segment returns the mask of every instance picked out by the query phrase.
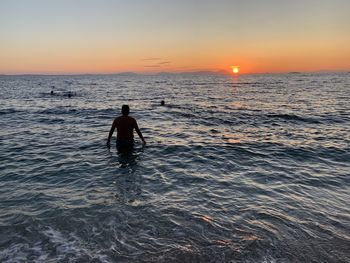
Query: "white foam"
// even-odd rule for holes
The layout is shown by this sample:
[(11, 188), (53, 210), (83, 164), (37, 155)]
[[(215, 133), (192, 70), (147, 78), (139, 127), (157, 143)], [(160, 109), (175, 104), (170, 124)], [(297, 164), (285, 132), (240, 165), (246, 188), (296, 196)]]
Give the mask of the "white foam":
[[(84, 247), (84, 242), (78, 238), (78, 237), (71, 233), (67, 235), (59, 231), (52, 228), (49, 228), (41, 232), (49, 238), (48, 242), (38, 242), (32, 245), (23, 243), (14, 244), (0, 251), (0, 263), (19, 263), (31, 261), (31, 262), (44, 263), (50, 262), (52, 261), (69, 260), (69, 262), (74, 262), (81, 258), (97, 259), (100, 263), (108, 263), (110, 262), (107, 257), (102, 251), (92, 251)], [(48, 251), (47, 246), (50, 243), (56, 253), (53, 253), (54, 251)]]

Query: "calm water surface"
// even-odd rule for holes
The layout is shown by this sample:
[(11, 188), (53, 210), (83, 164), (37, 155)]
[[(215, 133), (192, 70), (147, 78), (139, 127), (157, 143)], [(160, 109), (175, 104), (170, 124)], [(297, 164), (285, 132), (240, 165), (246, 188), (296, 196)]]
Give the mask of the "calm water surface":
[[(350, 74), (339, 74), (299, 74), (242, 76), (235, 78), (224, 76), (192, 76), (188, 75), (154, 76), (0, 76), (0, 262), (350, 262)], [(133, 153), (128, 156), (118, 155), (114, 146), (110, 150), (105, 146), (109, 129), (122, 104), (129, 104), (148, 143), (144, 148), (138, 140)], [(158, 106), (162, 98), (167, 102), (165, 107)]]

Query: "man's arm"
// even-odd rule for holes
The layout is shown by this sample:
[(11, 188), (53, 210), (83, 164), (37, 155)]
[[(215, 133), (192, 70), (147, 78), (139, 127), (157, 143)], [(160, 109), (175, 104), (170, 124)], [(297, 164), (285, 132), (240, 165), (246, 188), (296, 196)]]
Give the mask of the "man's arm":
[(140, 130), (136, 121), (135, 119), (135, 128), (134, 126), (135, 130), (145, 146), (146, 142), (147, 141), (145, 141), (143, 136)]
[(116, 120), (114, 120), (110, 130), (109, 135), (107, 141), (107, 146), (110, 146), (110, 141), (115, 129), (117, 125)]

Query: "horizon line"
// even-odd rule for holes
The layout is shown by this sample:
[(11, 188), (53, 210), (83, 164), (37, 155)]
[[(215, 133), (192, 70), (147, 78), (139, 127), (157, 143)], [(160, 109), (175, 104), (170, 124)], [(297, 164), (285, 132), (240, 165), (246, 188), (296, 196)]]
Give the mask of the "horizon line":
[[(0, 76), (67, 76), (100, 75), (140, 75), (147, 76), (167, 74), (172, 75), (189, 74), (205, 74), (228, 75), (234, 75), (228, 70), (195, 70), (191, 71), (170, 71), (148, 72), (122, 71), (119, 72), (101, 73), (96, 72), (92, 73), (83, 72), (79, 73), (37, 73), (0, 73)], [(292, 71), (270, 72), (261, 72), (241, 73), (237, 75), (264, 75), (271, 74), (269, 75), (276, 74), (302, 74), (325, 73), (350, 73), (350, 69), (348, 70), (327, 70), (305, 71)]]

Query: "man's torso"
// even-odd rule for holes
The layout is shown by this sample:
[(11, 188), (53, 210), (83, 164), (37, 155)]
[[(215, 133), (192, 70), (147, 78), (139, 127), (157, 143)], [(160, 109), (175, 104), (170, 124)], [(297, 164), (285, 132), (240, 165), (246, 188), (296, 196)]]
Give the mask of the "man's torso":
[(127, 116), (120, 116), (115, 119), (116, 123), (117, 135), (117, 139), (124, 140), (133, 140), (133, 130), (136, 126), (136, 121), (134, 118)]

